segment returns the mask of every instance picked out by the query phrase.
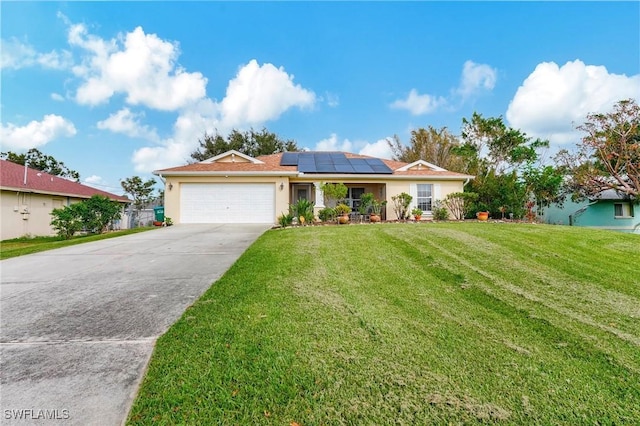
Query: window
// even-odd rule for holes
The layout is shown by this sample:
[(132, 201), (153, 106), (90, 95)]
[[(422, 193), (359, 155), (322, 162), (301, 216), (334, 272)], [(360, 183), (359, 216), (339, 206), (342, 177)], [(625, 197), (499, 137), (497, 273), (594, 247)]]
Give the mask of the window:
[(360, 205), (360, 197), (365, 193), (365, 188), (349, 187), (347, 195), (347, 204), (355, 211), (357, 211)]
[(425, 212), (430, 212), (432, 209), (432, 202), (433, 184), (417, 184), (417, 200), (416, 198), (417, 207)]
[(633, 212), (633, 208), (631, 204), (629, 203), (615, 203), (614, 206), (614, 216), (617, 218), (625, 218), (632, 217), (634, 216)]

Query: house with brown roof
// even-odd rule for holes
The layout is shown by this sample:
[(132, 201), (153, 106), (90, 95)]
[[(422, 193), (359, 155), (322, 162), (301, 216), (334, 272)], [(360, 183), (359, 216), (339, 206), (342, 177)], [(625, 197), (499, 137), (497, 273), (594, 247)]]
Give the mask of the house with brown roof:
[(165, 180), (165, 215), (172, 218), (174, 223), (275, 223), (280, 215), (287, 212), (290, 205), (304, 198), (314, 203), (316, 213), (324, 207), (324, 197), (321, 187), (323, 183), (344, 183), (348, 189), (347, 202), (353, 208), (357, 208), (361, 194), (372, 193), (377, 200), (388, 202), (382, 213), (383, 219), (396, 220), (391, 197), (404, 192), (413, 196), (411, 208), (418, 207), (424, 211), (423, 220), (428, 220), (435, 201), (444, 199), (449, 193), (462, 192), (464, 183), (473, 176), (448, 171), (433, 164), (420, 160), (413, 163), (407, 163), (344, 152), (315, 152), (311, 151), (278, 153), (254, 158), (237, 151), (229, 151), (201, 162), (153, 171)]
[(0, 240), (16, 238), (23, 236), (43, 236), (56, 235), (50, 224), (52, 218), (50, 214), (53, 209), (58, 208), (87, 199), (95, 195), (102, 195), (122, 204), (123, 208), (130, 202), (128, 198), (110, 193), (53, 175), (4, 160), (0, 160)]

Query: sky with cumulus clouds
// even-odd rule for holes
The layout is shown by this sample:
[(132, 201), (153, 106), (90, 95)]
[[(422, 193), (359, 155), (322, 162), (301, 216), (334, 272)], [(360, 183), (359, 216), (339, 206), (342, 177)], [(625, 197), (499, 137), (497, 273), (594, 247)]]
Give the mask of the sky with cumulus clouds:
[(386, 139), (396, 135), (407, 144), (411, 129), (433, 125), (459, 133), (462, 119), (477, 112), (487, 116), (502, 116), (508, 124), (534, 137), (549, 139), (553, 149), (573, 147), (581, 136), (574, 128), (591, 112), (606, 112), (620, 99), (640, 97), (640, 3), (634, 2), (230, 2), (1, 2), (0, 64), (1, 70), (0, 141), (2, 151), (22, 152), (35, 147), (80, 172), (83, 182), (117, 194), (122, 192), (118, 181), (136, 174), (148, 178), (153, 170), (185, 164), (205, 132), (226, 134), (233, 129), (266, 128), (306, 149), (350, 151), (389, 159), (390, 153)]

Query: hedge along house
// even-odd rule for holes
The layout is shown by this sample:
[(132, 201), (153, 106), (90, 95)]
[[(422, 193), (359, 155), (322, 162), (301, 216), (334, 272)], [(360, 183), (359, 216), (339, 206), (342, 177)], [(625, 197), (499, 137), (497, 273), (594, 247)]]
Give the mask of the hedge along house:
[(0, 240), (10, 239), (25, 236), (46, 236), (55, 235), (55, 231), (50, 224), (52, 218), (50, 213), (53, 209), (58, 208), (87, 199), (95, 195), (102, 195), (120, 203), (123, 209), (130, 202), (128, 198), (116, 195), (66, 179), (4, 160), (0, 160), (0, 205), (1, 211)]
[(599, 196), (577, 203), (567, 199), (561, 208), (554, 204), (545, 210), (542, 218), (545, 223), (587, 227), (612, 230), (630, 233), (640, 233), (640, 204), (635, 204), (614, 190), (610, 189), (602, 192)]
[(314, 203), (316, 213), (324, 207), (324, 196), (321, 189), (323, 183), (344, 183), (348, 188), (347, 203), (356, 210), (361, 195), (370, 192), (380, 201), (388, 201), (382, 213), (384, 219), (397, 219), (393, 210), (391, 197), (404, 192), (413, 196), (412, 207), (419, 207), (425, 212), (424, 219), (428, 219), (435, 200), (444, 199), (448, 193), (462, 192), (464, 183), (473, 176), (448, 171), (422, 160), (410, 164), (401, 162), (342, 152), (288, 152), (262, 156), (254, 158), (236, 151), (229, 151), (204, 161), (153, 172), (165, 180), (165, 215), (177, 223), (275, 223), (278, 216), (288, 211), (289, 205), (305, 198)]

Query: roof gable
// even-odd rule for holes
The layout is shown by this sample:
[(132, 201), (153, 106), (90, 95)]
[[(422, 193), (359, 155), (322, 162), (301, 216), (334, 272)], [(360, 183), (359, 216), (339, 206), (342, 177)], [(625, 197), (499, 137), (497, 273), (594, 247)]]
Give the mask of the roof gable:
[(415, 171), (424, 170), (425, 168), (430, 170), (442, 172), (447, 170), (436, 165), (423, 160), (418, 160), (411, 163), (397, 169), (397, 171)]
[(24, 192), (44, 193), (49, 194), (82, 198), (89, 198), (95, 195), (101, 195), (120, 202), (131, 202), (127, 197), (117, 195), (91, 187), (57, 176), (21, 165), (4, 160), (0, 160), (0, 187), (4, 190), (10, 190)]
[(235, 150), (230, 150), (223, 153), (208, 159), (200, 162), (200, 163), (207, 164), (219, 162), (222, 163), (245, 163), (262, 164), (263, 162), (257, 159), (245, 154)]

